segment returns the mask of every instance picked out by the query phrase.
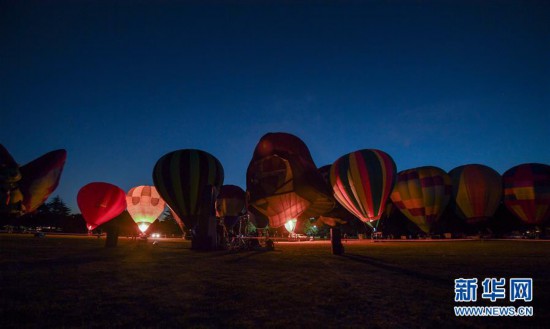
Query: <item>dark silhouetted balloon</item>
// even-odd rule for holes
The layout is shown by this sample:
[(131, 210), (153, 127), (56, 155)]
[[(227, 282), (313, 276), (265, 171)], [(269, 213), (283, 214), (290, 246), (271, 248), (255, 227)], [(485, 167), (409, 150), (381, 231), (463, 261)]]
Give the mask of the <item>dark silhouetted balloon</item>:
[(221, 188), (216, 201), (216, 217), (223, 218), (225, 226), (229, 228), (233, 227), (237, 223), (239, 216), (244, 215), (246, 204), (246, 194), (244, 190), (238, 186), (232, 185), (223, 185)]
[(455, 168), (449, 172), (452, 182), (452, 196), (457, 207), (457, 211), (459, 216), (465, 219), (468, 224), (475, 224), (484, 222), (494, 215), (502, 199), (502, 180), (500, 174), (491, 168), (484, 165), (476, 164), (469, 164)]
[(123, 190), (113, 184), (101, 182), (94, 182), (86, 185), (80, 189), (77, 195), (77, 204), (87, 224), (88, 229), (90, 230), (109, 221), (122, 213), (126, 208), (126, 196)]
[(448, 174), (440, 168), (431, 166), (425, 166), (423, 167), (415, 168), (402, 171), (397, 175), (397, 182), (390, 197), (393, 203), (407, 218), (418, 226), (424, 233), (429, 233), (432, 225), (438, 221), (450, 199), (451, 191), (451, 180)]
[(208, 153), (200, 150), (190, 149), (185, 149), (171, 152), (165, 155), (158, 160), (153, 171), (153, 178), (154, 184), (160, 195), (183, 222), (185, 226), (192, 229), (198, 222), (200, 218), (207, 217), (214, 212), (214, 206), (212, 203), (212, 210), (205, 206), (204, 194), (214, 187), (219, 191), (223, 183), (224, 177), (224, 173), (222, 165), (215, 157)]
[(550, 166), (545, 164), (533, 163), (528, 163), (513, 167), (503, 174), (504, 198), (504, 203), (506, 207), (520, 219), (526, 223), (533, 225), (540, 225), (547, 221), (550, 216)]
[(256, 208), (259, 212), (269, 218), (269, 225), (276, 228), (281, 226), (291, 219), (299, 219), (299, 217), (315, 217), (323, 214), (333, 209), (334, 202), (327, 187), (319, 174), (308, 149), (304, 142), (294, 135), (283, 133), (268, 133), (261, 138), (255, 149), (254, 154), (247, 171), (247, 190), (249, 197), (249, 205)]
[(345, 208), (365, 223), (370, 223), (374, 221), (379, 220), (385, 209), (386, 202), (393, 188), (396, 174), (396, 166), (392, 158), (386, 153), (379, 150), (369, 149), (365, 149), (350, 153), (341, 157), (334, 162), (331, 168), (330, 180), (336, 200)]

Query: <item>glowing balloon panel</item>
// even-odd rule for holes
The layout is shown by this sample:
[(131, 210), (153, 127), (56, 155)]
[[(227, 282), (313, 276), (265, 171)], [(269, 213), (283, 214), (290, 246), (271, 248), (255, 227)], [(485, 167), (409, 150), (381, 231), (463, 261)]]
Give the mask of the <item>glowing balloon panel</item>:
[(295, 219), (289, 219), (284, 225), (286, 230), (290, 233), (293, 233), (295, 229), (297, 224), (297, 220)]
[(427, 166), (407, 170), (400, 172), (397, 176), (397, 182), (391, 194), (391, 200), (396, 207), (410, 220), (418, 226), (424, 233), (429, 233), (432, 226), (439, 219), (450, 199), (451, 191), (451, 180), (449, 176), (446, 172), (439, 168), (431, 166)]
[(550, 166), (543, 164), (531, 163), (516, 166), (510, 169), (503, 174), (504, 196), (504, 203), (508, 209), (524, 222), (535, 225), (542, 225), (550, 216)]
[(393, 188), (395, 177), (396, 167), (392, 158), (386, 153), (380, 150), (366, 149), (350, 153), (340, 158), (334, 162), (331, 168), (330, 179), (336, 200), (350, 212), (366, 223), (380, 219), (385, 207), (386, 202)]

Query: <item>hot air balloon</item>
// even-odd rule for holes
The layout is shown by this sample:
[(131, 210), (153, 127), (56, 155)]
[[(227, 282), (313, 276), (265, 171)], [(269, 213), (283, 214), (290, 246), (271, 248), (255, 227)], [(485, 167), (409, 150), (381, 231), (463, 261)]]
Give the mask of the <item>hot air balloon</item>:
[(22, 208), (25, 213), (29, 213), (35, 211), (38, 207), (44, 203), (51, 194), (58, 186), (63, 168), (66, 160), (67, 152), (63, 149), (49, 152), (38, 158), (26, 164), (20, 168), (22, 177), (19, 186), (23, 196)]
[[(355, 216), (348, 211), (334, 199), (335, 203), (334, 207), (331, 211), (324, 214), (318, 217), (318, 221), (323, 224), (330, 226), (335, 226), (338, 224), (346, 224), (349, 220), (354, 220)], [(318, 172), (320, 173), (323, 180), (331, 192), (332, 190), (330, 182), (330, 170), (332, 165), (326, 165), (318, 168)]]
[(331, 167), (330, 180), (334, 192), (334, 196), (339, 203), (350, 212), (365, 223), (370, 223), (374, 221), (379, 220), (384, 211), (387, 200), (393, 188), (395, 178), (396, 166), (392, 158), (386, 153), (382, 151), (373, 149), (365, 149), (350, 153), (341, 157), (335, 161)]
[(550, 216), (550, 166), (545, 164), (533, 163), (521, 164), (510, 169), (503, 174), (504, 198), (504, 203), (506, 207), (520, 219), (528, 224), (535, 225), (542, 225)]
[(22, 195), (18, 188), (18, 183), (21, 179), (21, 173), (19, 167), (11, 155), (4, 146), (0, 143), (0, 212), (5, 213), (20, 212), (21, 210)]
[(107, 222), (119, 215), (126, 209), (126, 196), (123, 190), (113, 184), (101, 182), (93, 182), (82, 187), (77, 194), (77, 204), (87, 224), (89, 230), (93, 229), (98, 226)]
[(142, 233), (145, 233), (151, 224), (161, 215), (165, 208), (165, 203), (158, 193), (154, 186), (138, 186), (131, 189), (126, 196), (127, 209), (132, 218), (139, 228)]
[(502, 180), (500, 174), (489, 167), (479, 164), (468, 164), (453, 169), (449, 172), (452, 182), (452, 196), (457, 207), (456, 210), (459, 216), (465, 219), (467, 224), (473, 225), (481, 223), (487, 220), (494, 215), (499, 205), (502, 198)]
[(429, 233), (432, 226), (439, 219), (450, 199), (451, 189), (451, 180), (448, 174), (440, 168), (431, 166), (426, 166), (422, 167), (410, 169), (398, 173), (396, 184), (390, 196), (393, 203), (407, 218), (418, 226), (424, 233)]
[(168, 153), (159, 159), (156, 164), (153, 171), (153, 179), (155, 187), (160, 195), (174, 212), (183, 222), (187, 228), (193, 229), (201, 219), (207, 218), (214, 213), (214, 207), (215, 195), (212, 195), (212, 187), (218, 192), (223, 183), (224, 173), (222, 165), (215, 157), (208, 153), (200, 150), (190, 149), (185, 149)]
[(255, 208), (269, 219), (269, 226), (276, 228), (285, 224), (289, 219), (303, 217), (316, 217), (331, 210), (335, 204), (315, 165), (308, 149), (304, 142), (294, 135), (283, 133), (268, 133), (261, 138), (255, 149), (254, 154), (247, 171), (247, 190), (249, 197), (249, 205)]
[(231, 228), (238, 222), (239, 216), (245, 212), (246, 200), (246, 195), (245, 191), (241, 188), (237, 186), (233, 185), (223, 185), (221, 188), (216, 201), (216, 216), (224, 219), (224, 223), (227, 228)]

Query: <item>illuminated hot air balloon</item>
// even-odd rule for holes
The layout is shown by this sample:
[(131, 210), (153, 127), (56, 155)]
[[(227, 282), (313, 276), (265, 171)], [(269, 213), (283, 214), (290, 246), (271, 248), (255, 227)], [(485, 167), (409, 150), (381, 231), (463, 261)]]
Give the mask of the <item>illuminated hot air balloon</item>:
[(165, 208), (165, 203), (158, 193), (154, 186), (138, 186), (131, 189), (126, 196), (127, 209), (132, 218), (139, 228), (141, 232), (145, 233), (145, 232), (154, 221), (161, 215)]
[(526, 223), (533, 225), (542, 225), (550, 216), (550, 166), (545, 164), (533, 163), (528, 163), (513, 167), (503, 174), (504, 196), (504, 203), (507, 208), (519, 218)]
[(25, 213), (29, 213), (35, 211), (38, 207), (44, 203), (51, 194), (58, 186), (63, 168), (66, 160), (67, 152), (63, 149), (51, 151), (19, 168), (22, 176), (19, 186), (23, 196), (22, 208)]
[(216, 201), (216, 217), (223, 218), (225, 226), (228, 228), (232, 228), (238, 221), (239, 216), (244, 214), (246, 203), (246, 195), (245, 191), (241, 188), (237, 186), (233, 185), (223, 185), (221, 188)]
[[(190, 149), (185, 149), (171, 152), (165, 155), (158, 160), (153, 171), (153, 179), (155, 187), (160, 195), (174, 212), (183, 222), (186, 227), (192, 229), (196, 226), (200, 219), (209, 217), (214, 211), (214, 200), (205, 200), (205, 195), (211, 192), (212, 187), (219, 191), (223, 183), (224, 173), (222, 165), (215, 157), (208, 153), (200, 150)], [(212, 202), (211, 209), (208, 203)]]
[(282, 226), (291, 218), (308, 217), (315, 217), (332, 210), (335, 204), (315, 165), (308, 149), (304, 142), (294, 135), (283, 133), (268, 133), (261, 138), (255, 149), (254, 154), (247, 171), (247, 190), (249, 197), (249, 205), (255, 208), (269, 219), (269, 226), (276, 228)]
[(341, 157), (335, 161), (331, 167), (330, 179), (336, 200), (345, 208), (359, 219), (366, 223), (370, 223), (374, 221), (379, 220), (385, 209), (386, 202), (393, 188), (395, 178), (396, 166), (392, 158), (386, 153), (382, 151), (373, 149), (365, 149), (350, 153)]
[(431, 166), (426, 166), (422, 167), (410, 169), (398, 173), (396, 184), (390, 197), (393, 203), (407, 218), (418, 226), (424, 233), (429, 233), (432, 226), (439, 219), (450, 199), (451, 191), (451, 180), (448, 174), (440, 168)]
[(500, 174), (489, 167), (479, 164), (469, 164), (455, 168), (449, 172), (452, 182), (452, 196), (456, 204), (458, 215), (466, 220), (466, 223), (471, 225), (480, 223), (486, 221), (494, 215), (502, 199), (502, 180)]
[(123, 190), (113, 184), (101, 182), (93, 182), (82, 187), (77, 194), (77, 204), (87, 224), (88, 229), (91, 230), (98, 226), (107, 222), (119, 215), (126, 209), (126, 196)]

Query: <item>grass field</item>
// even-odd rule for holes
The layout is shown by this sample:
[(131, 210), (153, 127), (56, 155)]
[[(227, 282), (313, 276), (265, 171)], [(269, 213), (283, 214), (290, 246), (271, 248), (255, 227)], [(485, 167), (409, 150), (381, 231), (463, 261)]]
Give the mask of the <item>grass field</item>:
[[(535, 327), (548, 328), (550, 321), (550, 242), (536, 241), (381, 242), (353, 241), (345, 242), (345, 256), (333, 256), (329, 242), (276, 243), (274, 251), (226, 252), (198, 252), (190, 250), (190, 241), (161, 239), (157, 245), (121, 238), (117, 248), (104, 249), (104, 240), (93, 237), (58, 236), (49, 235), (42, 239), (27, 235), (0, 235), (0, 328), (21, 327), (102, 327), (256, 328), (271, 327), (283, 328), (447, 327)], [(483, 279), (487, 277), (533, 277), (534, 299), (531, 303), (498, 301), (494, 305), (534, 306), (534, 317), (454, 317), (454, 280), (459, 277)], [(464, 305), (492, 305), (478, 297), (478, 302)]]

